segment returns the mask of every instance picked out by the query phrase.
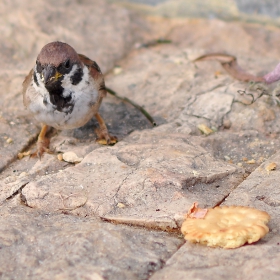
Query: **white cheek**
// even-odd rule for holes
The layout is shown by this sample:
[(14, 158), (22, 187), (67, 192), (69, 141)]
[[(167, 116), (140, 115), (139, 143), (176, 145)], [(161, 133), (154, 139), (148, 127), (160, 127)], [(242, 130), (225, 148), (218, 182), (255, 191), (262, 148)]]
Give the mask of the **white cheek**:
[[(41, 76), (40, 74), (35, 72), (36, 74), (37, 81), (39, 85), (38, 87), (35, 81), (34, 82), (34, 77), (32, 77), (33, 83), (33, 85), (37, 93), (38, 92), (43, 98), (47, 99), (48, 103), (50, 101), (49, 98), (49, 94), (45, 87), (44, 83), (40, 76)], [(34, 68), (34, 72), (36, 67), (36, 65)]]
[(77, 68), (77, 64), (76, 66), (75, 64), (69, 74), (65, 74), (63, 79), (62, 82), (62, 87), (65, 89), (72, 88), (73, 86), (71, 81), (71, 77), (75, 72)]
[(82, 79), (77, 85), (73, 85), (71, 81), (71, 75), (72, 77), (77, 69), (77, 65), (74, 65), (70, 73), (65, 75), (64, 74), (64, 79), (62, 81), (62, 85), (64, 89), (63, 97), (67, 97), (71, 92), (74, 96), (74, 99), (80, 97), (78, 96), (85, 95), (91, 93), (90, 95), (95, 95), (94, 92), (96, 92), (96, 90), (95, 85), (89, 80), (93, 78), (90, 77), (88, 68), (85, 65), (83, 68), (83, 74)]

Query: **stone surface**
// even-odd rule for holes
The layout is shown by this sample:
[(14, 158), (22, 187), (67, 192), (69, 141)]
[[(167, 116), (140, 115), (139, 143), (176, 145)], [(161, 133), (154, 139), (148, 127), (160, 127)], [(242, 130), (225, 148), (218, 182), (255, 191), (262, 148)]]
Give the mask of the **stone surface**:
[(187, 243), (182, 246), (167, 262), (165, 267), (161, 270), (153, 275), (150, 279), (154, 280), (161, 279), (176, 279), (180, 280), (187, 279), (257, 279), (263, 279), (267, 278), (273, 280), (279, 279), (280, 271), (279, 267), (280, 259), (280, 250), (279, 239), (272, 242), (261, 241), (256, 245), (244, 246), (240, 248), (229, 250), (215, 248), (211, 248), (199, 245)]
[[(238, 205), (244, 205), (254, 207), (263, 210), (267, 212), (271, 215), (271, 220), (270, 225), (273, 232), (278, 234), (278, 239), (280, 243), (280, 217), (279, 213), (280, 205), (279, 174), (280, 160), (280, 156), (279, 152), (273, 156), (263, 163), (243, 182), (233, 191), (225, 201), (225, 205), (232, 205), (237, 203), (238, 200)], [(267, 167), (272, 163), (276, 163), (276, 170), (269, 170)]]
[(115, 62), (119, 59), (123, 57), (125, 53), (129, 51), (133, 43), (141, 38), (141, 32), (140, 25), (143, 31), (145, 23), (139, 19), (132, 20), (133, 14), (126, 9), (112, 5), (108, 5), (104, 0), (90, 1), (72, 1), (64, 0), (59, 2), (53, 1), (46, 3), (14, 0), (1, 2), (1, 35), (3, 40), (0, 54), (2, 63), (8, 63), (8, 69), (14, 69), (14, 63), (16, 63), (18, 68), (24, 71), (32, 67), (41, 48), (47, 43), (51, 41), (58, 40), (66, 41), (79, 52), (83, 53), (97, 61), (102, 70), (106, 72), (113, 67)]
[(157, 270), (161, 268), (167, 260), (178, 248), (183, 242), (182, 238), (162, 232), (153, 232), (142, 229), (105, 223), (95, 218), (81, 218), (62, 214), (42, 212), (19, 205), (13, 201), (0, 206), (0, 221), (1, 225), (0, 242), (0, 279), (121, 279), (146, 279)]
[(208, 151), (210, 151), (214, 158), (218, 158), (227, 162), (238, 166), (244, 168), (246, 174), (249, 174), (273, 154), (278, 151), (279, 146), (279, 142), (278, 138), (273, 138), (267, 137), (261, 133), (257, 131), (251, 130), (242, 131), (238, 132), (232, 132), (228, 130), (223, 131), (217, 132), (212, 134), (207, 137), (198, 137), (197, 141), (198, 140), (201, 146), (205, 148)]
[[(210, 120), (218, 126), (222, 126), (224, 116), (231, 111), (231, 107), (233, 100), (233, 96), (224, 94), (224, 89), (220, 87), (220, 89), (205, 93), (200, 95), (194, 100), (190, 103), (184, 111), (183, 114), (197, 116), (195, 117), (204, 118)], [(224, 102), (217, 102), (220, 98)]]
[[(242, 96), (239, 92), (245, 90), (249, 92), (247, 84), (233, 81), (217, 62), (201, 62), (193, 63), (192, 60), (205, 53), (222, 51), (236, 55), (241, 66), (246, 64), (246, 69), (255, 74), (266, 73), (275, 66), (277, 59), (280, 55), (278, 49), (274, 48), (268, 55), (265, 54), (270, 45), (278, 45), (278, 29), (261, 29), (255, 24), (233, 23), (226, 23), (219, 20), (210, 21), (194, 19), (185, 21), (185, 24), (178, 24), (167, 37), (172, 40), (172, 44), (164, 44), (132, 52), (126, 59), (119, 63), (123, 70), (119, 75), (109, 74), (107, 84), (118, 92), (121, 92), (141, 105), (145, 104), (145, 108), (152, 114), (159, 124), (166, 122), (172, 123), (172, 128), (183, 129), (186, 133), (199, 134), (197, 126), (202, 123), (216, 130), (224, 125), (224, 119), (230, 121), (232, 131), (249, 130), (256, 130), (268, 135), (280, 132), (278, 121), (279, 116), (278, 106), (273, 102), (273, 98), (266, 96), (261, 97), (258, 102), (248, 106), (252, 99), (248, 96)], [(241, 35), (243, 43), (237, 46), (234, 42)], [(270, 43), (263, 37), (268, 36)], [(202, 31), (193, 33), (193, 29)], [(219, 40), (225, 36), (228, 40)], [(264, 59), (258, 59), (263, 53)], [(226, 34), (232, 34), (229, 38)], [(143, 83), (141, 77), (145, 77)]]
[[(176, 218), (176, 214), (184, 214), (196, 199), (203, 207), (213, 207), (229, 194), (243, 179), (242, 172), (236, 167), (213, 159), (210, 154), (200, 147), (187, 136), (180, 134), (167, 135), (147, 130), (142, 132), (133, 133), (127, 138), (113, 147), (100, 148), (88, 154), (80, 164), (53, 175), (47, 175), (36, 181), (32, 181), (26, 185), (22, 191), (25, 203), (30, 207), (43, 209), (47, 211), (64, 210), (68, 209), (79, 215), (96, 215), (110, 220), (123, 221), (127, 223), (164, 229), (173, 229), (178, 227), (177, 222), (181, 222), (181, 217)], [(117, 203), (121, 203), (126, 206), (120, 209)], [(14, 182), (9, 185), (14, 186)]]
[[(132, 52), (127, 59), (120, 64), (124, 71), (118, 75), (108, 74), (107, 85), (114, 88), (115, 90), (132, 99), (140, 105), (145, 105), (145, 109), (153, 116), (158, 124), (160, 124), (176, 117), (184, 105), (186, 99), (191, 98), (187, 92), (191, 86), (194, 73), (194, 65), (191, 65), (186, 56), (185, 52), (176, 48), (173, 45), (168, 44), (164, 45), (160, 45), (147, 49), (142, 49)], [(178, 109), (178, 104), (182, 105)]]
[[(279, 208), (280, 205), (279, 178), (280, 153), (277, 153), (262, 164), (226, 198), (222, 205), (236, 205), (253, 207), (267, 212), (271, 216), (271, 220), (268, 224), (270, 231), (266, 236), (255, 244), (245, 246), (240, 248), (229, 250), (214, 248), (210, 248), (200, 245), (187, 243), (180, 248), (168, 261), (163, 269), (153, 275), (152, 279), (187, 279), (205, 279), (262, 279), (266, 278), (271, 279), (278, 279), (280, 274), (280, 229), (279, 225), (280, 221)], [(276, 163), (276, 170), (268, 170), (267, 166), (272, 163)]]
[[(239, 65), (254, 74), (260, 75), (269, 72), (279, 61), (279, 29), (274, 26), (223, 21), (216, 19), (176, 19), (140, 16), (120, 6), (103, 1), (69, 1), (34, 3), (15, 1), (1, 3), (1, 35), (0, 57), (3, 65), (0, 71), (1, 102), (0, 107), (0, 213), (1, 224), (0, 241), (0, 271), (3, 278), (60, 279), (186, 279), (217, 278), (276, 279), (279, 273), (279, 194), (278, 189), (280, 157), (278, 153), (280, 128), (279, 123), (280, 112), (276, 96), (264, 96), (258, 98), (259, 93), (252, 85), (234, 81), (216, 61), (192, 62), (198, 56), (210, 52), (226, 52), (237, 56)], [(66, 41), (98, 62), (106, 74), (106, 84), (121, 96), (127, 97), (147, 110), (159, 126), (154, 128), (141, 112), (129, 104), (108, 96), (101, 108), (101, 113), (107, 124), (110, 132), (121, 140), (114, 146), (101, 146), (95, 143), (96, 120), (92, 120), (84, 127), (67, 131), (50, 131), (52, 154), (45, 154), (41, 160), (26, 157), (17, 160), (17, 152), (34, 150), (34, 142), (39, 130), (23, 109), (20, 88), (24, 76), (32, 66), (41, 47), (46, 43), (57, 39)], [(178, 230), (186, 212), (195, 200), (203, 207), (211, 207), (221, 204), (249, 205), (266, 211), (272, 216), (269, 234), (260, 242), (234, 250), (213, 249), (187, 243), (178, 250), (183, 241)], [(184, 14), (187, 1), (167, 1), (151, 8), (156, 15), (168, 10), (176, 16)], [(213, 0), (203, 7), (227, 9), (230, 15), (240, 15), (234, 1), (226, 1), (219, 5)], [(77, 164), (59, 161), (56, 155), (71, 151), (84, 160)], [(199, 129), (202, 125), (212, 130), (210, 136), (203, 135)], [(267, 89), (268, 94), (276, 95), (279, 90), (275, 84)], [(171, 39), (170, 43), (158, 43), (157, 38)], [(267, 165), (276, 163), (276, 170), (267, 170)], [(253, 97), (247, 93), (254, 95), (256, 102), (250, 105)], [(129, 227), (120, 224), (136, 225), (141, 227)]]
[(10, 163), (17, 158), (18, 153), (27, 148), (30, 142), (34, 141), (34, 138), (38, 132), (38, 129), (34, 125), (30, 125), (30, 118), (22, 118), (9, 115), (11, 114), (0, 113), (0, 168), (0, 172), (4, 170), (8, 165)]

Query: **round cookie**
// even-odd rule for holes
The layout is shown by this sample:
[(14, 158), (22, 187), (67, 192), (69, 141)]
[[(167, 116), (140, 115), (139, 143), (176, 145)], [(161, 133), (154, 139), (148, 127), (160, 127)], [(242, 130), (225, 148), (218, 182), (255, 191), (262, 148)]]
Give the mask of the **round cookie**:
[(257, 241), (268, 233), (269, 229), (266, 224), (269, 221), (270, 217), (266, 212), (255, 209), (254, 208), (238, 206), (223, 206), (208, 210), (204, 218), (192, 218), (188, 215), (181, 228), (182, 233), (185, 235), (185, 239), (191, 242), (204, 244), (211, 247), (236, 248), (248, 243), (250, 244)]

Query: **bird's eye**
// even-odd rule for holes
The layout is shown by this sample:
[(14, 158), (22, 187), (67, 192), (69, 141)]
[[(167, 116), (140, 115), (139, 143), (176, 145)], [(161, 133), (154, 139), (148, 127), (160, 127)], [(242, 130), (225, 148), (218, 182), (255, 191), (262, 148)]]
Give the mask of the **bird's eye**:
[(64, 62), (64, 67), (68, 69), (70, 66), (70, 61), (68, 58), (68, 60)]

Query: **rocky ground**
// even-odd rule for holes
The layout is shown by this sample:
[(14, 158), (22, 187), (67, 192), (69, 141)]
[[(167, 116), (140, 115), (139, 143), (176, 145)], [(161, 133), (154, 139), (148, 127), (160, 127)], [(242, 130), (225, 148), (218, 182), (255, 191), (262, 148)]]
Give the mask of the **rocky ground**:
[[(0, 57), (2, 64), (0, 71), (0, 221), (0, 279), (265, 279), (280, 279), (280, 155), (279, 151), (280, 110), (275, 97), (266, 95), (250, 105), (251, 96), (239, 92), (251, 92), (250, 85), (232, 79), (217, 62), (192, 62), (196, 57), (209, 52), (225, 52), (235, 55), (242, 66), (253, 74), (261, 75), (271, 71), (280, 60), (280, 29), (271, 24), (247, 23), (240, 21), (225, 22), (219, 19), (169, 18), (139, 14), (135, 10), (103, 1), (59, 1), (37, 2), (13, 0), (0, 3)], [(34, 150), (39, 128), (22, 105), (21, 83), (33, 64), (42, 46), (55, 39), (67, 42), (80, 52), (97, 61), (106, 76), (106, 84), (120, 95), (128, 98), (145, 108), (158, 124), (154, 127), (140, 111), (112, 96), (108, 96), (100, 109), (111, 133), (120, 139), (115, 146), (101, 146), (95, 142), (95, 119), (82, 128), (69, 131), (50, 131), (52, 154), (45, 154), (41, 160), (27, 156), (19, 159), (17, 154)], [(217, 205), (235, 205), (255, 207), (270, 213), (269, 233), (259, 242), (236, 249), (228, 250), (186, 243), (179, 230), (185, 213), (195, 200), (202, 207), (213, 207)], [(58, 160), (57, 155), (73, 151), (82, 161), (76, 164)], [(277, 169), (269, 171), (267, 167), (273, 162)], [(169, 39), (164, 43), (156, 43), (159, 38)], [(272, 92), (278, 85), (272, 85), (268, 92)], [(257, 90), (251, 91), (257, 97)]]

